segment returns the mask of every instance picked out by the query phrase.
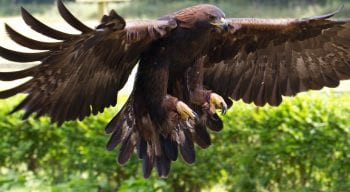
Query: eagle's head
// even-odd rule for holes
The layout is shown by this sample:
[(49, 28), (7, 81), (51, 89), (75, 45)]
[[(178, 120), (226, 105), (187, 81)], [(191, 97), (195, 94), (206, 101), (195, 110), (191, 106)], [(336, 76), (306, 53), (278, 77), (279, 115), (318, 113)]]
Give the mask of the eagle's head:
[(228, 23), (225, 19), (225, 15), (223, 11), (217, 7), (213, 5), (207, 4), (199, 4), (201, 5), (197, 5), (190, 7), (186, 8), (175, 13), (175, 19), (177, 19), (182, 27), (189, 28), (209, 29), (214, 28), (220, 28), (224, 29), (228, 27)]

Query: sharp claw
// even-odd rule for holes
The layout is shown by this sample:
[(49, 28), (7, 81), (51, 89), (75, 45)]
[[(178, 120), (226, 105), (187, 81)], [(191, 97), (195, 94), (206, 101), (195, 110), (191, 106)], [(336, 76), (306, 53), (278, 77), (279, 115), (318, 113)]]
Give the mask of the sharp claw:
[(194, 119), (196, 123), (200, 122), (200, 118), (198, 114), (197, 113), (193, 111), (194, 117)]
[(194, 119), (197, 118), (198, 118), (198, 114), (196, 112), (192, 111), (192, 116), (193, 114)]
[(221, 107), (222, 111), (221, 111), (223, 115), (225, 115), (227, 111), (227, 104), (223, 102), (221, 102)]
[(223, 98), (219, 95), (215, 93), (211, 93), (210, 100), (210, 107), (211, 105), (210, 111), (213, 113), (215, 113), (215, 111), (217, 108), (221, 108), (221, 110), (222, 114), (226, 114), (227, 110), (227, 105)]
[(177, 113), (181, 116), (182, 119), (186, 120), (191, 119), (196, 120), (198, 117), (198, 115), (189, 107), (184, 103), (181, 101), (179, 101), (176, 106)]

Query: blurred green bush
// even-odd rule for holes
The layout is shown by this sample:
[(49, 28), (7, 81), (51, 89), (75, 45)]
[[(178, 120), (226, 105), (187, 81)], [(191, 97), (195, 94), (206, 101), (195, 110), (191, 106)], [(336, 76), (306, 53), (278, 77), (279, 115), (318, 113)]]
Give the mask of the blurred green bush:
[(209, 149), (203, 150), (197, 149), (197, 162), (191, 167), (180, 160), (173, 164), (170, 177), (166, 179), (158, 179), (154, 176), (148, 180), (144, 180), (141, 176), (140, 163), (135, 156), (125, 167), (116, 164), (115, 158), (117, 151), (109, 152), (104, 149), (109, 137), (104, 132), (104, 127), (107, 123), (116, 113), (118, 107), (109, 109), (97, 116), (88, 118), (80, 122), (67, 122), (61, 127), (51, 124), (48, 118), (30, 119), (26, 121), (20, 120), (21, 113), (7, 114), (23, 96), (0, 101), (0, 191), (30, 191), (34, 190), (45, 191), (151, 191), (199, 191), (216, 187), (224, 188), (229, 191), (347, 191), (350, 187), (350, 106), (350, 93), (339, 94), (307, 93), (292, 99), (286, 98), (279, 108), (267, 106), (261, 108), (237, 102), (227, 115), (223, 117), (225, 124), (224, 130), (219, 133), (212, 133), (213, 143)]

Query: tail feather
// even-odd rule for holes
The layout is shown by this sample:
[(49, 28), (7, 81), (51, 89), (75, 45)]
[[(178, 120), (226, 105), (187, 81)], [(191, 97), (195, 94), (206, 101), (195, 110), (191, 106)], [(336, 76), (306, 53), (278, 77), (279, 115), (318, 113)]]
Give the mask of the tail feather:
[(126, 127), (126, 121), (124, 120), (120, 122), (119, 122), (117, 126), (116, 124), (116, 129), (113, 133), (110, 139), (107, 144), (107, 150), (113, 150), (117, 145), (121, 143), (122, 139), (123, 129), (125, 125)]
[(122, 165), (123, 165), (130, 159), (133, 152), (136, 146), (139, 139), (139, 136), (137, 132), (132, 132), (124, 141), (121, 146), (120, 151), (118, 157), (118, 163)]
[(153, 169), (154, 163), (153, 156), (147, 155), (147, 153), (145, 153), (143, 159), (142, 157), (143, 162), (142, 160), (143, 174), (144, 178), (149, 178)]
[(164, 153), (163, 155), (159, 156), (158, 155), (155, 159), (155, 166), (159, 177), (167, 177), (170, 171), (170, 167), (171, 161)]
[(145, 140), (143, 140), (145, 139), (141, 137), (140, 141), (137, 146), (137, 154), (139, 158), (139, 159), (143, 159), (146, 154), (147, 156), (147, 144)]
[(178, 156), (178, 147), (177, 143), (173, 141), (169, 138), (164, 138), (161, 134), (161, 142), (164, 148), (164, 152), (167, 157), (172, 161), (176, 161)]
[(188, 130), (184, 130), (185, 136), (185, 141), (180, 146), (180, 152), (183, 158), (183, 160), (189, 164), (193, 164), (195, 161), (195, 154), (194, 145), (190, 134)]
[(143, 177), (147, 178), (150, 177), (154, 166), (159, 177), (167, 177), (170, 171), (172, 161), (176, 161), (180, 152), (184, 161), (189, 164), (193, 164), (196, 159), (194, 142), (202, 148), (206, 148), (210, 146), (211, 142), (207, 127), (217, 132), (221, 130), (223, 125), (218, 115), (209, 116), (203, 113), (201, 115), (201, 121), (197, 122), (184, 122), (181, 120), (167, 121), (161, 126), (153, 122), (149, 114), (143, 105), (137, 105), (137, 110), (134, 110), (134, 95), (132, 94), (129, 99), (118, 114), (111, 121), (106, 128), (106, 133), (111, 133), (112, 135), (107, 145), (107, 149), (111, 150), (121, 143), (120, 151), (118, 157), (118, 162), (123, 165), (129, 160), (136, 147), (137, 156), (142, 160)]
[(211, 144), (211, 139), (206, 127), (201, 123), (197, 123), (194, 128), (195, 132), (192, 133), (192, 136), (196, 144), (198, 144), (201, 148), (205, 149), (209, 147)]
[(131, 104), (129, 102), (127, 103), (126, 103), (119, 113), (109, 122), (105, 129), (105, 133), (108, 134), (110, 134), (116, 131), (119, 131), (117, 130), (122, 128), (121, 127), (126, 120), (127, 114), (128, 116), (128, 111), (130, 111), (130, 109), (129, 109)]
[(143, 137), (141, 137), (136, 149), (137, 149), (138, 158), (142, 160), (142, 166), (143, 174), (144, 178), (149, 178), (151, 174), (154, 164), (154, 160), (153, 155), (154, 154), (149, 152), (152, 151), (147, 149), (151, 149), (150, 145), (147, 143)]
[(207, 118), (206, 124), (208, 128), (214, 131), (218, 132), (222, 130), (223, 128), (223, 123), (219, 116), (216, 114), (212, 115), (212, 116)]

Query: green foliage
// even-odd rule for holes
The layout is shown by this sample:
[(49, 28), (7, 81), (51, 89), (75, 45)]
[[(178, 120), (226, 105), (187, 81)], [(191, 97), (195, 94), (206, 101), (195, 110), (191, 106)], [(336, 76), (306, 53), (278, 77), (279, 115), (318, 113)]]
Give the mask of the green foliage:
[(62, 128), (50, 123), (48, 118), (30, 119), (26, 121), (19, 120), (21, 113), (6, 115), (19, 100), (22, 96), (0, 102), (0, 191), (15, 191), (19, 189), (23, 191), (39, 190), (50, 191), (113, 191), (127, 192), (132, 191), (187, 191), (199, 191), (221, 185), (229, 191), (347, 191), (350, 187), (350, 160), (349, 156), (350, 148), (349, 138), (350, 134), (350, 99), (349, 94), (314, 94), (304, 94), (293, 99), (286, 98), (280, 107), (265, 107), (261, 108), (237, 102), (227, 115), (223, 117), (225, 124), (224, 130), (220, 133), (212, 133), (213, 142), (212, 146), (205, 150), (197, 149), (197, 160), (195, 165), (190, 166), (181, 161), (175, 162), (172, 167), (171, 175), (166, 179), (158, 179), (155, 175), (149, 180), (144, 180), (141, 175), (141, 162), (134, 156), (126, 166), (116, 165), (115, 156), (117, 151), (109, 152), (104, 149), (108, 139), (104, 132), (103, 128), (116, 112), (118, 107), (109, 109), (95, 117), (90, 117), (83, 121), (65, 123)]
[[(350, 129), (349, 110), (348, 106), (350, 99), (347, 95), (323, 95), (318, 97), (300, 96), (295, 99), (286, 101), (278, 108), (267, 107), (257, 108), (252, 106), (236, 107), (226, 118), (226, 125), (228, 129), (223, 138), (219, 139), (220, 146), (226, 145), (233, 148), (224, 150), (233, 154), (230, 158), (224, 158), (234, 162), (228, 172), (234, 172), (235, 176), (228, 179), (228, 183), (233, 183), (230, 188), (239, 191), (246, 191), (264, 189), (271, 191), (320, 191), (346, 191), (349, 187), (349, 166), (350, 160), (348, 154), (350, 150), (350, 144), (348, 140)], [(233, 144), (229, 145), (229, 139)]]

